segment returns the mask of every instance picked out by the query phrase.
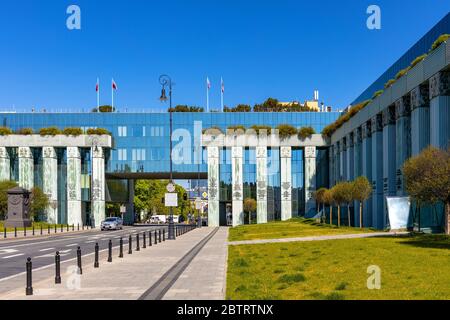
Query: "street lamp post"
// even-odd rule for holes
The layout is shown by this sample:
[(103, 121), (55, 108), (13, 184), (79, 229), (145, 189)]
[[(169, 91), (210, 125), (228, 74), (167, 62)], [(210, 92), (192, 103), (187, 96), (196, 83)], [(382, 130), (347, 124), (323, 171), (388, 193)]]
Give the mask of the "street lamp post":
[[(174, 183), (173, 182), (172, 159), (172, 103), (172, 82), (171, 78), (167, 75), (160, 75), (159, 81), (162, 86), (162, 88), (160, 100), (163, 102), (167, 101), (166, 91), (165, 89), (167, 85), (169, 88), (169, 109), (170, 127), (169, 148), (170, 156), (169, 154), (170, 164), (170, 184)], [(173, 213), (173, 208), (169, 206), (169, 215), (168, 238), (170, 240), (175, 240)]]
[[(197, 177), (197, 195), (199, 200), (201, 200), (200, 189), (200, 163), (198, 159), (198, 163), (197, 170), (198, 168)], [(201, 212), (201, 208), (199, 208), (198, 211), (198, 216), (197, 227), (200, 228), (201, 228), (202, 224), (202, 218), (200, 212)]]

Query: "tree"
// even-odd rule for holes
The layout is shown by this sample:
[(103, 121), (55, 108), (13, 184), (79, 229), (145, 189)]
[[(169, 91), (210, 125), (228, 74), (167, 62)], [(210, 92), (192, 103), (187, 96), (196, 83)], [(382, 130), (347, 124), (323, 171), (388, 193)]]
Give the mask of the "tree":
[(257, 205), (256, 200), (251, 198), (246, 198), (244, 201), (243, 208), (244, 206), (244, 211), (249, 213), (249, 224), (251, 224), (251, 217), (252, 213), (256, 211)]
[(422, 151), (418, 156), (410, 158), (404, 163), (403, 172), (405, 179), (405, 187), (407, 192), (416, 202), (419, 207), (427, 203), (435, 206), (437, 203), (441, 202), (445, 204), (445, 233), (450, 234), (450, 149), (443, 150), (430, 146)]
[(8, 203), (7, 198), (7, 191), (12, 188), (17, 187), (17, 183), (14, 181), (1, 181), (0, 184), (0, 220), (4, 220), (6, 216), (7, 212)]
[(332, 224), (333, 206), (335, 202), (334, 198), (333, 197), (333, 191), (330, 189), (326, 189), (323, 195), (323, 199), (324, 203), (325, 204), (330, 206), (330, 225), (332, 225)]
[(30, 216), (33, 220), (41, 213), (46, 209), (47, 209), (50, 203), (48, 197), (39, 187), (35, 187), (31, 189), (30, 202)]
[(323, 204), (323, 209), (325, 209), (324, 206), (324, 197), (327, 190), (326, 188), (321, 188), (319, 189), (313, 193), (313, 197), (316, 201), (318, 205), (318, 214), (320, 210), (320, 204)]
[(333, 197), (336, 202), (338, 206), (338, 226), (340, 226), (340, 206), (343, 205), (347, 204), (347, 211), (348, 213), (349, 227), (351, 222), (350, 217), (349, 203), (353, 200), (353, 188), (352, 183), (348, 182), (340, 182), (332, 188), (333, 192)]
[(366, 177), (362, 176), (359, 176), (353, 183), (353, 197), (357, 200), (359, 201), (359, 212), (360, 228), (364, 227), (363, 226), (363, 220), (362, 216), (364, 201), (366, 201), (370, 196), (372, 192), (372, 186)]

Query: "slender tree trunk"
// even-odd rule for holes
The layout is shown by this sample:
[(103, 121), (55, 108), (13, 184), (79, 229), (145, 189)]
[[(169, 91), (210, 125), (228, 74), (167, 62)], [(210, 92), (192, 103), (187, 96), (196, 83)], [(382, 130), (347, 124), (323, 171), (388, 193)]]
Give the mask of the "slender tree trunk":
[(338, 205), (338, 227), (340, 227), (340, 205)]
[(445, 232), (446, 234), (450, 234), (450, 201), (446, 203), (446, 207), (445, 222)]
[(360, 228), (363, 228), (362, 214), (363, 210), (363, 202), (360, 202), (359, 210), (360, 212), (359, 211), (360, 223)]
[(334, 206), (330, 205), (330, 225), (334, 224), (332, 222), (333, 207)]
[(350, 210), (350, 204), (347, 205), (348, 220), (348, 226), (351, 227), (351, 223)]

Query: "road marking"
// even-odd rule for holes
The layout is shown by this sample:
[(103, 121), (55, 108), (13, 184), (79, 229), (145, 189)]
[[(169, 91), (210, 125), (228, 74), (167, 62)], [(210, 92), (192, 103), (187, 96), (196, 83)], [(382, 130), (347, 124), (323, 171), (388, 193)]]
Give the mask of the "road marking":
[(67, 245), (65, 246), (67, 247), (77, 246), (79, 244), (76, 243)]
[(8, 259), (20, 256), (22, 256), (25, 254), (23, 253), (19, 254), (3, 257), (2, 259)]
[(96, 241), (91, 240), (93, 241), (87, 241), (84, 243), (88, 244), (86, 243), (92, 243)]
[(43, 249), (39, 250), (39, 252), (43, 252), (48, 251), (55, 250), (55, 248), (45, 248), (47, 249)]
[(10, 254), (13, 253), (18, 252), (18, 250), (12, 249), (0, 249), (0, 255), (6, 254)]

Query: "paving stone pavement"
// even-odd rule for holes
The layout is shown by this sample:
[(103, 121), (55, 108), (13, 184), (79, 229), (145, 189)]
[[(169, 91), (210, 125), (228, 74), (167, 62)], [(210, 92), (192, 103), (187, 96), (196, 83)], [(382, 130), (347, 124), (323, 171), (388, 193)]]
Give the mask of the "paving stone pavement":
[(222, 226), (213, 238), (212, 238), (192, 261), (180, 277), (167, 292), (162, 300), (225, 300), (228, 248), (227, 244), (228, 234), (228, 228)]
[(248, 240), (238, 241), (234, 241), (228, 242), (228, 245), (245, 245), (254, 244), (277, 243), (296, 242), (309, 241), (313, 241), (336, 240), (343, 239), (364, 238), (375, 237), (392, 236), (405, 235), (410, 233), (408, 232), (376, 232), (372, 233), (349, 234), (339, 235), (314, 236), (305, 237), (289, 238), (267, 239)]
[[(49, 268), (33, 272), (33, 281), (34, 296), (25, 296), (25, 276), (20, 276), (0, 283), (7, 291), (1, 290), (0, 299), (9, 300), (19, 299), (44, 300), (136, 300), (190, 250), (205, 237), (212, 232), (214, 228), (203, 227), (192, 231), (178, 237), (176, 241), (167, 241), (142, 249), (142, 242), (140, 252), (135, 252), (135, 243), (133, 243), (133, 255), (127, 255), (128, 248), (124, 246), (124, 258), (119, 260), (117, 247), (113, 251), (113, 263), (106, 262), (106, 250), (100, 254), (100, 269), (93, 268), (93, 255), (83, 260), (83, 275), (76, 275), (76, 260), (61, 265), (62, 284), (54, 285), (54, 268)], [(200, 253), (205, 261), (212, 261), (214, 270), (222, 270), (222, 274), (225, 275), (227, 246), (226, 239), (227, 230), (220, 230), (203, 249)], [(199, 284), (219, 292), (224, 292), (225, 280), (222, 279), (223, 288), (220, 288), (219, 280), (209, 285), (209, 272), (203, 267), (202, 272), (206, 276), (205, 281)], [(221, 248), (221, 257), (217, 255), (214, 248), (207, 247), (209, 243)], [(188, 269), (181, 275), (189, 277)], [(214, 253), (214, 258), (207, 256)], [(218, 294), (217, 299), (223, 299)]]

